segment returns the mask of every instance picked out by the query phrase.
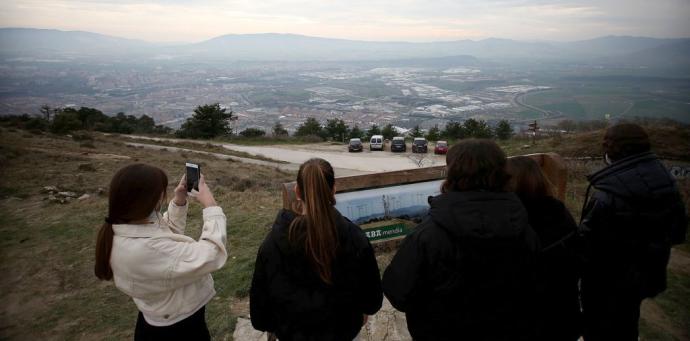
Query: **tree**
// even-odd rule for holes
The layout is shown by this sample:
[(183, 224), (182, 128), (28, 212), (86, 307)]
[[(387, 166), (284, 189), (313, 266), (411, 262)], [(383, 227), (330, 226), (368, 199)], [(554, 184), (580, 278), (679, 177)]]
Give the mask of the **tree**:
[(343, 141), (348, 132), (348, 127), (342, 119), (328, 119), (326, 125), (324, 128), (326, 132), (326, 135), (335, 141), (335, 140), (339, 141)]
[(302, 137), (307, 136), (318, 136), (323, 139), (325, 134), (322, 127), (318, 121), (314, 118), (310, 117), (303, 123), (298, 127), (294, 135)]
[(410, 136), (414, 138), (423, 136), (423, 133), (419, 126), (420, 125), (417, 125), (413, 127), (409, 134), (410, 134)]
[(152, 133), (155, 127), (155, 121), (149, 116), (144, 114), (137, 119), (136, 126), (136, 132), (145, 133)]
[(368, 129), (366, 133), (366, 137), (367, 139), (371, 139), (372, 136), (377, 135), (381, 135), (381, 131), (379, 127), (375, 124), (372, 124), (370, 128)]
[(50, 128), (51, 132), (58, 134), (65, 134), (71, 131), (78, 130), (81, 128), (82, 124), (77, 115), (76, 110), (72, 110), (68, 111), (61, 111), (55, 114), (51, 123)]
[(253, 138), (258, 137), (265, 136), (266, 132), (263, 130), (256, 128), (247, 128), (238, 134), (242, 136), (248, 138)]
[(400, 135), (396, 128), (391, 125), (393, 124), (388, 124), (386, 125), (385, 125), (380, 134), (383, 135), (384, 139), (391, 140), (393, 139), (393, 137)]
[(223, 135), (228, 135), (232, 133), (229, 122), (233, 115), (232, 111), (226, 112), (227, 108), (222, 108), (218, 102), (213, 104), (198, 106), (194, 111), (194, 115), (186, 120), (178, 132), (179, 137), (202, 138), (211, 138)]
[(491, 138), (493, 135), (491, 129), (486, 122), (482, 120), (468, 119), (463, 124), (463, 126), (466, 136), (477, 138)]
[(455, 121), (450, 121), (452, 122), (447, 123), (444, 129), (441, 133), (441, 137), (452, 140), (457, 139), (461, 139), (466, 136), (465, 131), (463, 127), (460, 123)]
[(426, 139), (430, 141), (438, 141), (440, 138), (441, 133), (439, 128), (438, 125), (433, 126), (435, 127), (430, 128), (426, 136)]
[(356, 124), (350, 131), (349, 133), (349, 137), (350, 139), (355, 138), (359, 138), (361, 139), (365, 134), (365, 132), (360, 129)]
[(288, 132), (283, 126), (280, 122), (276, 122), (274, 126), (273, 127), (272, 132), (273, 136), (277, 137), (280, 136), (288, 136), (289, 134)]
[(495, 129), (495, 134), (497, 138), (501, 140), (505, 140), (509, 139), (512, 135), (513, 134), (513, 130), (511, 126), (508, 122), (507, 120), (500, 120), (496, 128)]

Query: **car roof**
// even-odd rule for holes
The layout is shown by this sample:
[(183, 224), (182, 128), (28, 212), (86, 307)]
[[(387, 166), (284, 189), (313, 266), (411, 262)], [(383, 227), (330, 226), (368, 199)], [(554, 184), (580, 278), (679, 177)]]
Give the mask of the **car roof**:
[(413, 141), (419, 141), (426, 140), (426, 139), (422, 137), (418, 137), (413, 139), (415, 140)]
[(393, 137), (393, 140), (404, 140), (404, 138), (399, 136), (395, 136), (397, 137)]
[(383, 135), (373, 135), (372, 138), (383, 138)]
[(436, 142), (438, 143), (436, 144), (442, 143), (447, 144), (447, 141), (441, 140)]
[(359, 138), (351, 138), (350, 141), (352, 142), (356, 141), (360, 141), (361, 143), (361, 139)]

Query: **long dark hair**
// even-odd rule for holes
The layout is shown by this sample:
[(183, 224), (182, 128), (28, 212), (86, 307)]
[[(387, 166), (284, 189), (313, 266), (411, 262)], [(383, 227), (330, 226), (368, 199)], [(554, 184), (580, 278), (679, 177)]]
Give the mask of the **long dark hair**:
[(102, 280), (111, 280), (113, 276), (110, 260), (114, 234), (112, 224), (124, 224), (134, 221), (143, 219), (149, 216), (153, 210), (157, 208), (165, 198), (168, 179), (164, 171), (156, 167), (140, 163), (126, 166), (117, 171), (111, 181), (109, 189), (109, 199), (108, 214), (97, 235), (94, 270), (96, 277)]
[(303, 214), (294, 219), (289, 228), (289, 239), (291, 243), (304, 247), (305, 254), (322, 281), (328, 284), (332, 284), (331, 270), (333, 259), (335, 258), (338, 245), (338, 238), (334, 211), (335, 199), (333, 192), (335, 181), (333, 168), (326, 160), (314, 158), (307, 161), (300, 166), (297, 177), (297, 185), (302, 197)]
[(510, 178), (506, 171), (506, 155), (496, 143), (490, 140), (482, 139), (465, 139), (451, 147), (446, 156), (446, 179), (441, 187), (442, 192), (459, 191), (484, 190), (496, 192), (504, 191), (508, 180)]
[(529, 157), (523, 156), (518, 156), (508, 159), (508, 171), (511, 176), (510, 187), (514, 192), (522, 197), (529, 198), (546, 197), (544, 196), (554, 197), (554, 187), (545, 175), (541, 168), (535, 160)]

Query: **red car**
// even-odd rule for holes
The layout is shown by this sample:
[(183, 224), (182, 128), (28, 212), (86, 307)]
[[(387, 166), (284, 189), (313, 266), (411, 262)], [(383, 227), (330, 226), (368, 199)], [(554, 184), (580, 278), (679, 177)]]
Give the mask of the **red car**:
[(446, 141), (437, 141), (437, 142), (434, 149), (434, 153), (438, 155), (439, 154), (446, 154), (448, 150), (448, 145)]

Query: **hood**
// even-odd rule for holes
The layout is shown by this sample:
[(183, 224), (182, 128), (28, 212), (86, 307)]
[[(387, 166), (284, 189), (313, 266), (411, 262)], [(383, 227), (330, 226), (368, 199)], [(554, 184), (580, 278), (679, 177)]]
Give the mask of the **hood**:
[(629, 199), (640, 198), (644, 198), (648, 199), (651, 197), (667, 195), (675, 192), (675, 184), (674, 180), (668, 171), (655, 154), (651, 152), (647, 152), (628, 157), (618, 161), (594, 173), (587, 177), (591, 185), (596, 189)]
[(527, 214), (519, 199), (514, 193), (502, 192), (486, 192), (464, 191), (462, 192), (448, 192), (435, 197), (431, 202), (430, 217), (438, 226), (446, 230), (451, 235), (457, 238), (464, 237), (489, 238), (508, 238), (521, 236), (528, 225)]

